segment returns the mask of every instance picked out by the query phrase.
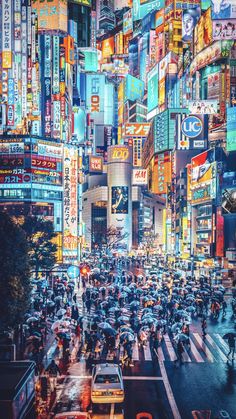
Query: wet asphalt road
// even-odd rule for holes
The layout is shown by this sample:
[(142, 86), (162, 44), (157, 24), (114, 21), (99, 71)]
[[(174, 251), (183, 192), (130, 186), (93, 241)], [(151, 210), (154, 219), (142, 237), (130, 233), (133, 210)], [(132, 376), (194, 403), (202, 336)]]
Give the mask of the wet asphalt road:
[[(227, 345), (222, 346), (222, 342), (217, 341), (216, 337), (234, 329), (235, 326), (228, 311), (226, 319), (221, 318), (217, 321), (207, 320), (209, 339), (206, 344), (201, 339), (201, 333), (199, 321), (194, 321), (191, 326), (192, 340), (198, 352), (197, 360), (191, 354), (191, 359), (179, 366), (175, 366), (174, 362), (168, 356), (171, 349), (166, 345), (164, 354), (165, 358), (163, 363), (166, 371), (168, 380), (177, 406), (177, 411), (171, 410), (167, 391), (158, 362), (151, 360), (146, 360), (142, 349), (139, 349), (139, 360), (134, 362), (134, 367), (124, 370), (125, 400), (123, 406), (125, 419), (135, 419), (137, 414), (141, 412), (151, 413), (153, 419), (164, 419), (179, 418), (188, 419), (193, 418), (192, 411), (197, 410), (210, 410), (212, 414), (211, 418), (219, 418), (219, 412), (222, 408), (227, 411), (232, 419), (236, 419), (236, 363), (226, 363)], [(58, 385), (56, 402), (53, 409), (54, 413), (69, 410), (95, 411), (92, 406), (90, 399), (91, 369), (92, 365), (83, 357), (69, 368), (67, 377), (61, 379)], [(114, 416), (101, 415), (96, 417), (103, 419)], [(143, 270), (132, 269), (136, 274), (140, 274)]]

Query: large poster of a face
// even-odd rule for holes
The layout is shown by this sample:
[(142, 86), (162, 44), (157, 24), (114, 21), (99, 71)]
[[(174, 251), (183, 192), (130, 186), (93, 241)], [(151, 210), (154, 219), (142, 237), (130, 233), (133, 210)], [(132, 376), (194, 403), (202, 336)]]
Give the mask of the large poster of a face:
[(184, 42), (188, 42), (192, 40), (194, 29), (201, 15), (201, 8), (197, 7), (192, 9), (187, 9), (183, 11), (182, 22), (182, 38)]
[(111, 213), (114, 214), (128, 214), (128, 187), (126, 186), (114, 186), (111, 188), (112, 200), (112, 204)]

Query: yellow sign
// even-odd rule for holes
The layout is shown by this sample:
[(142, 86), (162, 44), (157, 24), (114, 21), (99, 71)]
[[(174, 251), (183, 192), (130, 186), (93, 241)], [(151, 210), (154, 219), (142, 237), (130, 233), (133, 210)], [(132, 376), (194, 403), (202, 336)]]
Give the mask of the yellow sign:
[(112, 151), (112, 153), (111, 158), (115, 160), (120, 160), (124, 161), (128, 159), (129, 157), (129, 151), (127, 147), (115, 147)]
[(3, 51), (2, 54), (2, 67), (5, 69), (10, 69), (12, 66), (12, 52), (8, 51)]
[(67, 22), (68, 18), (67, 11), (67, 0), (34, 0), (33, 3), (32, 11), (37, 14), (38, 18), (38, 28), (46, 30), (59, 30), (67, 32)]

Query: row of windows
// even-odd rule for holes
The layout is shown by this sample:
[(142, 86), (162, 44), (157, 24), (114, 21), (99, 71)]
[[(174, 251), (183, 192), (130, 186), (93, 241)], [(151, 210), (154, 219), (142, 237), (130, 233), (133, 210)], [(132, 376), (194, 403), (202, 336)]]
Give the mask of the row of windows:
[(42, 199), (49, 200), (47, 199), (54, 200), (62, 200), (62, 192), (58, 191), (51, 191), (28, 189), (3, 189), (5, 190), (0, 190), (0, 198), (27, 199)]

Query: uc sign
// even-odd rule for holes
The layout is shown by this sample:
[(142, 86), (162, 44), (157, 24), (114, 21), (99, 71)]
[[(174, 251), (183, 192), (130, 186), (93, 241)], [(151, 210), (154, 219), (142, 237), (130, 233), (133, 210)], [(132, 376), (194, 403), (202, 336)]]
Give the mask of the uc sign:
[(198, 117), (194, 116), (187, 116), (182, 122), (181, 129), (182, 127), (182, 133), (186, 136), (190, 138), (194, 138), (200, 135), (202, 131), (203, 127), (202, 121)]

